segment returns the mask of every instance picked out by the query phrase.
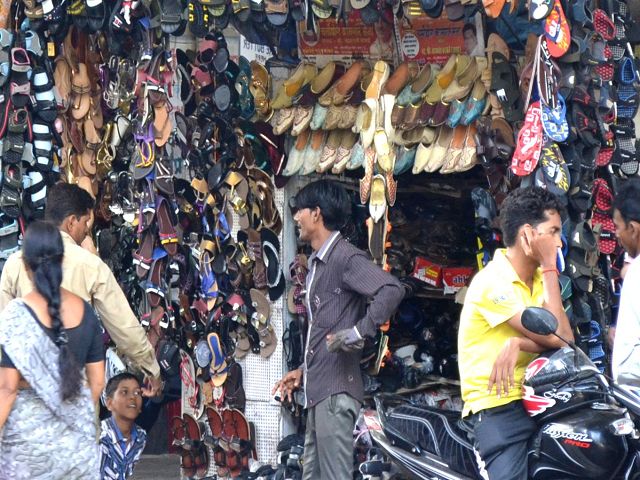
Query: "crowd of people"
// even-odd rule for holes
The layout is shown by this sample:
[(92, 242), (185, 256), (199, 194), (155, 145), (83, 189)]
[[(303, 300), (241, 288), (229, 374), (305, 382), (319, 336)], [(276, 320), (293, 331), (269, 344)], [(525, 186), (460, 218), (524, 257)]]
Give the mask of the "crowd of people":
[[(89, 249), (81, 247), (91, 232), (93, 198), (78, 186), (60, 183), (49, 190), (45, 221), (32, 222), (25, 234), (21, 251), (8, 258), (0, 282), (0, 479), (83, 478), (123, 479), (129, 477), (146, 444), (146, 432), (134, 423), (142, 410), (142, 397), (158, 395), (162, 387), (158, 365), (149, 342), (108, 267)], [(554, 196), (542, 188), (532, 187), (512, 191), (501, 207), (501, 226), (506, 249), (497, 250), (492, 261), (474, 277), (467, 292), (461, 316), (458, 342), (464, 415), (473, 426), (474, 447), (489, 479), (527, 478), (526, 444), (535, 427), (522, 406), (520, 387), (527, 364), (537, 353), (561, 346), (557, 337), (535, 335), (524, 328), (520, 319), (525, 307), (542, 306), (558, 318), (558, 334), (567, 340), (574, 337), (563, 307), (558, 282), (557, 256), (561, 241), (563, 207)], [(308, 412), (305, 443), (304, 479), (351, 478), (353, 466), (352, 433), (363, 398), (360, 358), (363, 341), (391, 316), (405, 295), (403, 286), (339, 234), (351, 208), (350, 197), (339, 184), (321, 179), (302, 188), (290, 206), (302, 240), (312, 247), (305, 296), (310, 328), (302, 365), (284, 376), (273, 388), (283, 398), (290, 398), (295, 391), (303, 388)], [(613, 356), (613, 375), (622, 381), (633, 381), (639, 374), (640, 305), (633, 294), (640, 279), (640, 263), (635, 259), (640, 251), (640, 180), (630, 180), (621, 189), (614, 202), (615, 234), (631, 259), (622, 291)], [(143, 381), (131, 373), (117, 374), (105, 384), (102, 326), (145, 377)], [(95, 407), (104, 389), (109, 417), (97, 425)]]

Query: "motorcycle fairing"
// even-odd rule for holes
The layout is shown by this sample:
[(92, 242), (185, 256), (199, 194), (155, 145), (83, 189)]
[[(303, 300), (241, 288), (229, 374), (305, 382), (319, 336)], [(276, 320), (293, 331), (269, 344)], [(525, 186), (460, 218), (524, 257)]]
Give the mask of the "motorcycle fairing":
[(613, 479), (623, 466), (628, 452), (627, 437), (616, 435), (611, 426), (614, 421), (621, 418), (620, 410), (614, 407), (610, 410), (587, 408), (560, 417), (541, 425), (539, 431), (530, 443), (529, 456), (529, 479), (534, 480), (550, 480), (587, 479), (600, 480)]

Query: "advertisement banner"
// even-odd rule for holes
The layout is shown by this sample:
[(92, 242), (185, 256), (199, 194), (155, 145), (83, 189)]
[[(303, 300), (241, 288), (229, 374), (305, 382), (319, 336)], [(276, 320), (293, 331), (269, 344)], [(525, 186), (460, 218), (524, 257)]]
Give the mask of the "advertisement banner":
[(395, 46), (392, 26), (381, 21), (373, 25), (367, 25), (361, 20), (360, 15), (356, 10), (349, 14), (347, 23), (337, 22), (335, 18), (318, 19), (317, 33), (306, 31), (306, 26), (304, 21), (298, 23), (300, 56), (312, 62), (319, 57), (324, 60), (342, 61), (349, 64), (356, 58), (375, 60), (381, 59), (393, 63)]
[(431, 18), (424, 14), (420, 16), (411, 18), (410, 23), (406, 18), (398, 19), (396, 25), (398, 30), (397, 35), (399, 46), (403, 60), (424, 63), (444, 64), (451, 55), (461, 53), (476, 56), (484, 56), (485, 48), (481, 16), (478, 14), (467, 23), (461, 21), (453, 22), (449, 20), (444, 12), (440, 18)]

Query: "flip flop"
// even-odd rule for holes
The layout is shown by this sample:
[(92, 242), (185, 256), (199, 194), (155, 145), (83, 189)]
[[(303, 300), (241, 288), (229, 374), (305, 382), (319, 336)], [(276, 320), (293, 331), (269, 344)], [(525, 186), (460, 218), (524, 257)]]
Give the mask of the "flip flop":
[(569, 126), (566, 117), (566, 107), (564, 99), (561, 94), (557, 93), (557, 107), (553, 108), (543, 103), (541, 104), (542, 108), (542, 124), (544, 131), (549, 138), (556, 142), (563, 142), (569, 137)]
[(517, 141), (511, 164), (511, 169), (513, 173), (519, 176), (526, 176), (532, 173), (535, 169), (539, 159), (543, 141), (543, 131), (541, 117), (540, 101), (531, 103), (527, 111), (524, 124), (520, 130)]
[(180, 374), (182, 385), (182, 412), (193, 412), (195, 417), (199, 419), (202, 414), (205, 406), (201, 400), (199, 387), (196, 378), (194, 365), (190, 355), (183, 350), (180, 350), (181, 363), (180, 364)]
[(594, 204), (593, 208), (592, 223), (594, 227), (600, 226), (600, 234), (598, 238), (598, 244), (601, 252), (608, 255), (613, 253), (617, 247), (617, 243), (615, 235), (615, 226), (611, 216), (613, 200), (613, 195), (605, 179), (598, 178), (594, 180), (593, 193)]
[(502, 10), (507, 0), (482, 0), (483, 6), (487, 15), (488, 16), (495, 19), (499, 17)]
[(562, 56), (568, 51), (571, 41), (571, 35), (570, 28), (562, 7), (560, 0), (554, 0), (552, 10), (545, 20), (544, 25), (544, 33), (547, 45), (552, 56), (557, 58)]
[(557, 144), (549, 140), (542, 149), (538, 170), (536, 174), (536, 184), (548, 190), (555, 195), (559, 197), (565, 196), (569, 189), (570, 183), (570, 179), (569, 170)]
[(209, 333), (207, 336), (207, 341), (212, 354), (212, 358), (210, 366), (211, 381), (215, 387), (220, 387), (225, 383), (228, 373), (228, 365), (226, 361), (225, 356), (220, 339), (217, 333)]
[(285, 280), (282, 272), (280, 260), (280, 244), (277, 236), (270, 228), (263, 227), (260, 232), (260, 240), (262, 247), (262, 254), (266, 272), (266, 279), (269, 290), (269, 297), (272, 301), (276, 301), (284, 293), (285, 285)]
[(529, 19), (538, 21), (543, 20), (551, 13), (553, 4), (553, 0), (531, 0), (529, 8)]

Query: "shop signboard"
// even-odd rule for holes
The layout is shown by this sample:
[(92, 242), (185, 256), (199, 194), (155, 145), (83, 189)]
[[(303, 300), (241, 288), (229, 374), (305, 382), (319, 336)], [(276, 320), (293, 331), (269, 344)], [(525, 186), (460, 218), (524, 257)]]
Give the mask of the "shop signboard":
[(272, 53), (270, 49), (266, 46), (252, 43), (248, 41), (245, 37), (241, 35), (240, 38), (240, 45), (239, 49), (240, 55), (244, 57), (249, 61), (255, 61), (265, 66), (267, 60), (272, 57)]
[(301, 57), (313, 62), (319, 59), (339, 61), (349, 64), (358, 58), (377, 60), (382, 59), (392, 63), (395, 56), (395, 47), (393, 26), (381, 20), (373, 25), (368, 25), (363, 22), (358, 11), (351, 11), (346, 22), (337, 22), (335, 18), (318, 19), (316, 33), (308, 31), (304, 21), (298, 23), (298, 43)]
[(403, 60), (424, 63), (433, 63), (443, 65), (452, 54), (466, 54), (476, 56), (485, 56), (485, 45), (482, 25), (482, 17), (478, 14), (471, 18), (468, 22), (460, 21), (453, 22), (448, 19), (444, 11), (440, 18), (432, 18), (424, 14), (412, 17), (410, 20), (404, 17), (396, 20), (397, 39)]

